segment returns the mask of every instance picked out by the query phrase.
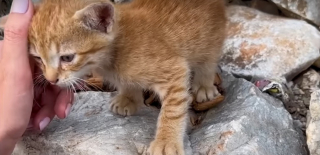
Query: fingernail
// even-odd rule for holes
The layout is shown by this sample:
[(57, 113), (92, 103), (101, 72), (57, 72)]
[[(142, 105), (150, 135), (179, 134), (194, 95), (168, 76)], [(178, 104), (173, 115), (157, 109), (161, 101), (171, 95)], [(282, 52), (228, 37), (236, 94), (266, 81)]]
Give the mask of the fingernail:
[(40, 130), (42, 131), (50, 122), (50, 118), (48, 117), (44, 118), (39, 124)]
[(26, 13), (29, 7), (29, 0), (13, 0), (11, 10), (11, 12), (15, 13), (19, 13), (23, 14)]
[(67, 106), (66, 110), (65, 111), (65, 119), (70, 113), (72, 105), (69, 103)]

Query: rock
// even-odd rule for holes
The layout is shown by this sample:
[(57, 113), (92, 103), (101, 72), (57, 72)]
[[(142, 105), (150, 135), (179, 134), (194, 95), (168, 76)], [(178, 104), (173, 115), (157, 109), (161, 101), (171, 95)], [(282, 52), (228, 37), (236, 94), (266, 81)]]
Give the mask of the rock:
[[(32, 155), (57, 155), (67, 155), (71, 154), (76, 155), (80, 154), (87, 155), (109, 155), (113, 154), (130, 155), (146, 154), (147, 145), (153, 140), (159, 110), (148, 107), (143, 107), (136, 116), (124, 117), (114, 114), (108, 110), (109, 102), (112, 94), (108, 93), (90, 92), (86, 93), (81, 93), (76, 95), (77, 100), (68, 118), (62, 120), (54, 119), (50, 125), (40, 134), (32, 132), (27, 133), (18, 144), (13, 155), (29, 154)], [(186, 145), (187, 154), (191, 155), (190, 141), (186, 140)]]
[(316, 70), (312, 69), (308, 69), (299, 77), (294, 81), (299, 85), (299, 86), (301, 89), (305, 91), (316, 90), (320, 88), (320, 75)]
[(277, 6), (276, 4), (275, 6), (275, 4), (268, 1), (260, 0), (252, 0), (249, 7), (254, 8), (263, 12), (274, 15), (279, 15), (279, 10)]
[(190, 136), (191, 146), (192, 146), (194, 155), (204, 155), (208, 154), (213, 155), (238, 155), (242, 154), (247, 155), (306, 155), (305, 140), (301, 131), (295, 129), (291, 116), (284, 108), (280, 101), (264, 93), (262, 93), (251, 83), (243, 79), (234, 79), (233, 77), (224, 75), (222, 77), (225, 90), (226, 98), (224, 102), (220, 104), (215, 108), (210, 110), (200, 126), (193, 130)]
[(13, 0), (3, 0), (1, 1), (0, 2), (0, 17), (7, 14), (9, 12), (12, 1)]
[(316, 90), (318, 91), (314, 91), (311, 95), (310, 108), (310, 116), (306, 132), (307, 136), (307, 142), (310, 152), (311, 155), (320, 155), (320, 90)]
[[(226, 154), (230, 155), (239, 154), (271, 155), (284, 154), (305, 155), (306, 151), (303, 146), (306, 145), (301, 132), (295, 130), (292, 119), (280, 101), (266, 94), (262, 93), (251, 83), (243, 79), (237, 79), (228, 74), (222, 73), (223, 87), (226, 92), (226, 99), (217, 107), (210, 110), (207, 114), (202, 124), (188, 130), (188, 136), (186, 136), (185, 145), (186, 151), (188, 155), (195, 155), (214, 154), (221, 155)], [(107, 93), (88, 92), (77, 94), (76, 103), (73, 107), (71, 114), (66, 119), (61, 120), (56, 119), (41, 133), (28, 132), (18, 144), (13, 155), (28, 154), (33, 155), (44, 154), (48, 155), (59, 154), (67, 154), (100, 155), (113, 154), (130, 155), (145, 154), (147, 146), (153, 138), (156, 125), (157, 116), (159, 112), (156, 108), (144, 107), (135, 116), (123, 117), (113, 114), (107, 110), (111, 94)]]
[(288, 111), (292, 116), (292, 118), (296, 121), (300, 121), (302, 124), (301, 128), (304, 132), (305, 131), (307, 122), (307, 115), (309, 108), (310, 100), (310, 96), (313, 91), (319, 89), (320, 79), (320, 74), (316, 71), (314, 69), (310, 68), (302, 73), (294, 79), (293, 84), (290, 89), (292, 90), (293, 94), (290, 99), (289, 102), (284, 102), (285, 106)]
[(309, 109), (310, 99), (311, 94), (314, 90), (318, 90), (320, 87), (320, 74), (315, 70), (311, 68), (302, 73), (301, 75), (294, 80), (294, 82), (298, 88), (294, 88), (294, 90), (298, 90), (303, 92), (304, 93), (297, 94), (294, 96), (298, 98), (293, 100), (294, 103), (292, 105), (297, 105), (299, 104), (295, 104), (299, 101), (302, 101), (305, 105), (305, 109)]
[(320, 26), (320, 9), (319, 11), (320, 5), (320, 1), (318, 0), (271, 0), (283, 10), (284, 10), (284, 13), (288, 16), (295, 17), (299, 17), (307, 20), (319, 26)]
[(320, 68), (320, 59), (318, 59), (314, 62), (313, 66), (318, 67), (316, 68)]
[(243, 77), (249, 80), (251, 78), (266, 79), (270, 79), (281, 82), (289, 81), (298, 74), (310, 66), (319, 58), (320, 40), (320, 32), (315, 28), (304, 21), (285, 18), (267, 14), (257, 10), (243, 6), (229, 6), (227, 10), (229, 21), (228, 36), (225, 44), (224, 53), (220, 65), (221, 69), (232, 73), (238, 77)]

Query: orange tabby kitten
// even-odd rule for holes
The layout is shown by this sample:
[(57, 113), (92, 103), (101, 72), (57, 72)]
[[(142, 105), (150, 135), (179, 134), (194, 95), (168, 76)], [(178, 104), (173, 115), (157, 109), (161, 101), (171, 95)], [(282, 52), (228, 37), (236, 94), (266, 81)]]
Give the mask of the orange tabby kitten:
[[(44, 76), (49, 81), (62, 87), (69, 87), (82, 80), (86, 80), (95, 71), (103, 75), (104, 79), (112, 83), (118, 89), (118, 95), (112, 99), (110, 106), (112, 112), (122, 115), (131, 115), (135, 113), (139, 104), (143, 103), (143, 89), (152, 90), (158, 95), (162, 103), (162, 107), (158, 120), (155, 139), (150, 145), (148, 152), (153, 155), (180, 155), (185, 154), (183, 140), (185, 133), (189, 104), (192, 100), (192, 94), (198, 102), (204, 102), (212, 99), (219, 94), (214, 85), (215, 69), (220, 56), (226, 33), (226, 22), (224, 0), (133, 0), (133, 2), (121, 4), (114, 4), (106, 0), (43, 0), (36, 8), (30, 30), (30, 52), (41, 64)], [(191, 72), (193, 75), (191, 82)]]

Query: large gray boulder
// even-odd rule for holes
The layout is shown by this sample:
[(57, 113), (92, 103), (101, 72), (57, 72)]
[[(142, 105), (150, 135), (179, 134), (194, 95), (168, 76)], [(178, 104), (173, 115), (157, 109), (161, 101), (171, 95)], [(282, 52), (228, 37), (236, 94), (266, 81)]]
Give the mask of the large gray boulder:
[(313, 23), (319, 26), (320, 26), (320, 1), (318, 0), (271, 0), (282, 9), (286, 15), (290, 16), (304, 19)]
[[(235, 154), (254, 155), (306, 155), (305, 144), (302, 133), (295, 129), (290, 115), (283, 107), (282, 103), (268, 95), (262, 93), (251, 83), (243, 79), (237, 79), (230, 75), (223, 73), (222, 76), (226, 97), (225, 101), (215, 108), (209, 111), (202, 124), (188, 130), (188, 134), (185, 141), (185, 148), (188, 155), (231, 155)], [(153, 138), (155, 130), (157, 117), (159, 110), (149, 107), (143, 107), (136, 116), (124, 117), (115, 115), (107, 110), (111, 95), (110, 93), (89, 92), (77, 94), (77, 99), (70, 115), (66, 119), (62, 120), (55, 119), (42, 133), (27, 133), (19, 143), (15, 150), (14, 155), (20, 155), (24, 154), (35, 155), (51, 155), (55, 154), (64, 155), (106, 155), (110, 154), (115, 155), (132, 155), (145, 154), (148, 144)]]
[[(145, 154), (148, 145), (153, 139), (154, 132), (156, 127), (157, 117), (159, 112), (157, 109), (144, 107), (134, 116), (128, 117), (124, 117), (114, 114), (108, 110), (109, 103), (112, 95), (111, 93), (91, 92), (81, 93), (76, 95), (76, 102), (73, 107), (70, 115), (66, 119), (62, 120), (55, 119), (41, 134), (33, 133), (28, 133), (18, 145), (15, 151), (14, 155), (22, 155), (26, 154), (31, 155), (132, 155)], [(189, 148), (185, 149), (191, 150), (189, 143)], [(188, 141), (186, 141), (186, 145), (188, 145)]]
[(230, 76), (224, 75), (222, 79), (224, 79), (222, 87), (226, 89), (226, 100), (217, 107), (210, 110), (207, 114), (206, 118), (201, 125), (193, 130), (190, 136), (191, 145), (195, 155), (204, 155), (208, 154), (213, 155), (306, 155), (307, 153), (305, 139), (301, 130), (297, 129), (294, 125), (291, 116), (284, 108), (282, 102), (268, 95), (261, 92), (251, 83), (243, 79), (236, 79)]
[(220, 64), (222, 69), (230, 72), (240, 77), (270, 79), (276, 80), (284, 82), (291, 79), (312, 65), (320, 55), (319, 51), (320, 47), (320, 33), (317, 29), (306, 22), (301, 20), (291, 19), (285, 18), (264, 13), (260, 11), (244, 6), (229, 6), (227, 11), (228, 13), (229, 24), (228, 29), (228, 37), (225, 44), (224, 53)]

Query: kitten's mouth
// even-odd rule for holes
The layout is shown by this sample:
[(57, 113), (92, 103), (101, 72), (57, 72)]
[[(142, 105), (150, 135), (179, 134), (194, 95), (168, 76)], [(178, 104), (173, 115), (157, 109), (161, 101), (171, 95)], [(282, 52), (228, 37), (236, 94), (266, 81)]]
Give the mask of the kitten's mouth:
[[(61, 88), (67, 89), (78, 92), (79, 91), (89, 91), (90, 89), (90, 83), (89, 85), (90, 81), (88, 84), (88, 79), (92, 78), (93, 77), (92, 74), (88, 74), (82, 77), (78, 77), (76, 78), (77, 80), (71, 82), (51, 83), (52, 85), (56, 85), (60, 87)], [(69, 81), (67, 78), (66, 81)]]

